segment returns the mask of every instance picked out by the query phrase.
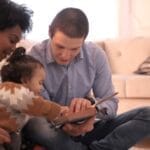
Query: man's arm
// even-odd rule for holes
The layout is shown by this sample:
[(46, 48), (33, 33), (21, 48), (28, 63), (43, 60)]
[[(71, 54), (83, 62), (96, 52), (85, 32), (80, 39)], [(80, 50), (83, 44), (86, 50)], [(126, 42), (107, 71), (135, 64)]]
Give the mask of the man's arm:
[[(106, 56), (105, 52), (101, 49), (97, 48), (99, 50), (95, 51), (97, 52), (95, 55), (95, 70), (96, 70), (94, 83), (93, 84), (93, 92), (95, 97), (98, 102), (99, 100), (100, 102), (101, 98), (111, 96), (114, 92), (115, 94), (114, 89), (112, 82), (112, 77), (110, 68), (107, 57)], [(115, 96), (107, 101), (105, 101), (99, 105), (98, 106), (99, 109), (106, 108), (107, 110), (107, 114), (106, 119), (109, 118), (111, 118), (115, 116), (117, 111), (118, 105), (118, 100)]]

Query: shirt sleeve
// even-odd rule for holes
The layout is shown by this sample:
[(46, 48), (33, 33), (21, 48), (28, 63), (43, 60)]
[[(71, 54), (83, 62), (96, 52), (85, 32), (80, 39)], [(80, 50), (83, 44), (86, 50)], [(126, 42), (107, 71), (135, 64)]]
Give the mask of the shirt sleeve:
[[(97, 50), (95, 54), (95, 77), (93, 87), (93, 91), (94, 95), (98, 102), (101, 98), (106, 97), (112, 95), (115, 91), (114, 92), (114, 87), (112, 81), (112, 77), (110, 68), (108, 60), (104, 51), (103, 50), (96, 47)], [(114, 97), (110, 99), (101, 103), (101, 104), (97, 106), (99, 109), (106, 108), (107, 112), (106, 118), (111, 118), (115, 116), (117, 111), (118, 105), (118, 99), (115, 97)]]

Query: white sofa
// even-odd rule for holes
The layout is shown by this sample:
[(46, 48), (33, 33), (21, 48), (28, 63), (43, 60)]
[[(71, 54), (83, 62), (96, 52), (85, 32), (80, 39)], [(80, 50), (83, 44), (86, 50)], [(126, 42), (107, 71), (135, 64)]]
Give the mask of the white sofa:
[(112, 77), (115, 88), (119, 93), (118, 95), (120, 99), (136, 99), (143, 100), (141, 99), (150, 100), (150, 76), (148, 75), (143, 75), (135, 74), (134, 71), (136, 71), (140, 64), (149, 56), (150, 56), (150, 38), (142, 37), (135, 37), (137, 38), (119, 39), (108, 39), (101, 41), (97, 42), (96, 44), (104, 49), (108, 57), (110, 64), (112, 72)]

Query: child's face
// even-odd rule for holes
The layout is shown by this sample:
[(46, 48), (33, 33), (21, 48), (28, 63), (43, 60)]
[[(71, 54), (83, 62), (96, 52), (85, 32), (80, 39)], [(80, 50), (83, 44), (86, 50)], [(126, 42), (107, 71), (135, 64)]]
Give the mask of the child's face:
[(45, 78), (45, 71), (43, 67), (38, 67), (34, 70), (32, 78), (30, 80), (26, 81), (25, 86), (35, 93), (37, 95), (39, 95), (40, 94), (43, 87), (43, 82)]

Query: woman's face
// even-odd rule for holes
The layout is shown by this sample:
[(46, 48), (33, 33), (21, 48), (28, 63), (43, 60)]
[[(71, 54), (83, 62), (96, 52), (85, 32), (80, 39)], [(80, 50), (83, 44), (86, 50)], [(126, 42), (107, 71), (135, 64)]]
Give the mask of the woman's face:
[(20, 40), (22, 36), (22, 32), (21, 28), (17, 25), (18, 26), (15, 26), (11, 28), (6, 29), (2, 31), (0, 31), (0, 62), (3, 59), (15, 49), (16, 45)]

